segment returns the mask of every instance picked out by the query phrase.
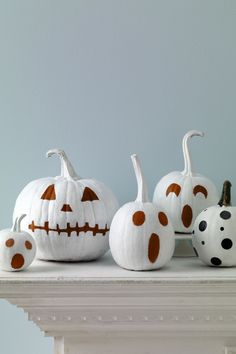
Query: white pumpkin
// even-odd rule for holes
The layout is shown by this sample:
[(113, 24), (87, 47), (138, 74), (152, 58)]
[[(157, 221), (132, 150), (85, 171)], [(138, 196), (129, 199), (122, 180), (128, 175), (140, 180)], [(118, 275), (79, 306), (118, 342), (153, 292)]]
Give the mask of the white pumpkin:
[(173, 228), (166, 214), (162, 211), (154, 204), (149, 201), (148, 194), (141, 168), (137, 155), (132, 155), (132, 160), (138, 184), (138, 194), (136, 200), (123, 205), (117, 212), (114, 217), (111, 225), (110, 234), (110, 247), (112, 255), (117, 264), (122, 267), (131, 270), (149, 270), (161, 268), (171, 259), (174, 249), (174, 233)]
[(113, 216), (118, 207), (117, 200), (111, 191), (104, 184), (93, 179), (82, 179), (77, 175), (75, 171), (63, 150), (56, 149), (50, 150), (47, 154), (48, 157), (55, 154), (61, 158), (61, 175), (56, 177), (48, 177), (39, 179), (31, 182), (24, 188), (18, 197), (15, 205), (14, 218), (24, 213), (28, 215), (22, 223), (22, 229), (29, 231), (35, 238), (37, 245), (37, 257), (46, 260), (69, 261), (85, 261), (95, 259), (103, 255), (109, 249), (109, 242), (108, 238), (110, 225)]
[(193, 230), (193, 225), (196, 217), (202, 210), (217, 203), (219, 196), (217, 189), (212, 181), (205, 177), (192, 171), (192, 164), (189, 151), (188, 144), (189, 139), (194, 136), (204, 136), (202, 132), (193, 130), (184, 135), (182, 144), (185, 167), (183, 171), (175, 171), (168, 174), (161, 179), (157, 185), (154, 192), (153, 201), (160, 208), (166, 211), (172, 222), (176, 234), (191, 234)]
[(35, 257), (36, 251), (36, 245), (34, 240), (32, 236), (28, 233), (21, 230), (21, 220), (27, 215), (22, 215), (18, 218), (16, 218), (12, 229), (7, 229), (0, 231), (0, 269), (7, 271), (20, 271), (27, 268), (31, 264)]
[(195, 221), (194, 232), (192, 238), (194, 248), (197, 255), (203, 263), (212, 266), (221, 266), (225, 267), (236, 266), (236, 207), (231, 207), (231, 198), (230, 194), (231, 184), (229, 181), (225, 181), (223, 186), (222, 197), (217, 205), (209, 207), (199, 214)]

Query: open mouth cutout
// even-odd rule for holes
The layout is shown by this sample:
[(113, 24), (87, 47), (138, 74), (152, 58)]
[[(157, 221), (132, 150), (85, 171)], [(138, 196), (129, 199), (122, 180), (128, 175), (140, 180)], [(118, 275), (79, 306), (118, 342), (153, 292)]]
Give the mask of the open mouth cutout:
[(106, 223), (105, 228), (100, 228), (98, 224), (97, 225), (96, 223), (94, 227), (92, 227), (86, 222), (83, 226), (79, 226), (78, 221), (75, 226), (71, 226), (68, 222), (66, 228), (60, 228), (58, 224), (57, 224), (56, 228), (51, 228), (48, 221), (44, 222), (44, 226), (35, 225), (34, 221), (32, 221), (32, 223), (28, 225), (28, 228), (33, 232), (35, 232), (35, 230), (42, 230), (46, 231), (47, 235), (48, 235), (50, 231), (55, 232), (57, 232), (59, 236), (62, 233), (67, 233), (68, 237), (70, 237), (72, 232), (76, 232), (76, 233), (78, 237), (81, 232), (87, 233), (88, 232), (92, 232), (94, 237), (98, 234), (102, 234), (104, 237), (109, 230), (109, 229)]

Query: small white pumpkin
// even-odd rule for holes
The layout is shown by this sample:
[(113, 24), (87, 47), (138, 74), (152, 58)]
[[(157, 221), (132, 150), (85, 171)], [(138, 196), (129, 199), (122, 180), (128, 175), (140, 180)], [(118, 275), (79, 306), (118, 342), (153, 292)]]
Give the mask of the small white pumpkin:
[(135, 172), (138, 186), (138, 193), (135, 201), (127, 203), (120, 208), (115, 215), (112, 222), (110, 232), (110, 247), (112, 255), (117, 264), (122, 267), (131, 270), (149, 270), (161, 268), (171, 259), (174, 249), (174, 233), (173, 228), (166, 214), (158, 209), (157, 206), (149, 201), (147, 189), (142, 172), (139, 160), (136, 154), (131, 156)]
[(118, 207), (117, 200), (111, 191), (104, 184), (93, 179), (82, 179), (77, 175), (75, 171), (63, 150), (55, 149), (47, 152), (47, 157), (51, 156), (55, 154), (61, 158), (61, 175), (56, 177), (48, 177), (39, 179), (31, 182), (24, 188), (18, 197), (15, 205), (14, 218), (23, 213), (28, 215), (23, 221), (22, 228), (30, 232), (36, 241), (37, 247), (37, 257), (46, 260), (71, 261), (86, 261), (95, 259), (103, 255), (109, 249), (109, 239), (108, 239), (110, 224), (113, 216)]
[(196, 136), (201, 136), (205, 135), (201, 131), (192, 130), (185, 134), (182, 144), (185, 167), (182, 172), (176, 171), (169, 173), (160, 180), (155, 189), (153, 198), (153, 202), (157, 204), (158, 207), (166, 211), (172, 222), (176, 234), (191, 234), (193, 230), (193, 225), (196, 217), (202, 210), (217, 203), (219, 196), (217, 189), (212, 181), (205, 177), (192, 171), (192, 164), (188, 147), (188, 142), (191, 137)]
[(236, 207), (231, 207), (231, 195), (230, 197), (231, 183), (225, 180), (221, 198), (218, 205), (209, 207), (199, 214), (195, 221), (194, 232), (192, 238), (193, 244), (196, 254), (200, 259), (204, 263), (211, 266), (219, 266), (228, 267), (236, 265)]
[(28, 233), (21, 230), (21, 221), (26, 215), (22, 214), (19, 218), (16, 218), (12, 229), (7, 229), (0, 231), (0, 269), (7, 271), (20, 271), (27, 268), (33, 261), (35, 257), (36, 251), (36, 245), (34, 240), (32, 236)]

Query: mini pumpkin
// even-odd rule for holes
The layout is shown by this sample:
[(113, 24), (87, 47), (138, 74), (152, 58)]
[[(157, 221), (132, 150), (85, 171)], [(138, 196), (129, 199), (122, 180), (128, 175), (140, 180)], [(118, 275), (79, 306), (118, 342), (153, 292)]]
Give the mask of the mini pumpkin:
[(201, 136), (205, 135), (201, 131), (192, 130), (185, 134), (182, 144), (185, 166), (183, 172), (176, 171), (169, 173), (160, 180), (155, 189), (153, 198), (153, 202), (157, 204), (161, 209), (166, 210), (172, 222), (176, 234), (191, 234), (193, 230), (193, 225), (196, 217), (202, 210), (217, 203), (219, 197), (217, 189), (213, 182), (207, 178), (197, 173), (193, 172), (192, 165), (188, 145), (189, 139), (195, 136)]
[(23, 229), (29, 231), (35, 239), (37, 244), (37, 257), (46, 260), (69, 261), (84, 261), (96, 259), (104, 254), (109, 249), (109, 242), (108, 238), (110, 225), (113, 216), (118, 207), (117, 201), (111, 190), (102, 183), (92, 179), (81, 179), (76, 173), (64, 151), (59, 149), (54, 149), (47, 152), (47, 157), (54, 155), (59, 156), (61, 161), (61, 175), (56, 177), (48, 177), (39, 179), (31, 182), (24, 188), (18, 197), (15, 205), (14, 218), (23, 213), (28, 214), (22, 225)]
[(136, 200), (123, 205), (117, 212), (114, 217), (111, 225), (110, 236), (110, 247), (112, 255), (117, 264), (122, 267), (131, 270), (149, 270), (161, 268), (171, 259), (174, 249), (174, 233), (173, 228), (166, 214), (162, 211), (158, 210), (157, 206), (149, 201), (147, 189), (142, 172), (139, 160), (136, 154), (131, 156), (135, 172), (138, 186), (138, 192)]
[(36, 245), (34, 240), (32, 236), (28, 233), (21, 230), (21, 220), (27, 215), (22, 215), (18, 218), (16, 218), (12, 229), (8, 229), (0, 231), (0, 268), (7, 271), (19, 271), (27, 268), (31, 264), (35, 257), (36, 251)]
[(193, 237), (192, 238), (195, 251), (203, 263), (212, 266), (221, 266), (228, 267), (236, 265), (236, 207), (231, 207), (231, 184), (229, 181), (225, 181), (223, 187), (222, 195), (218, 205), (209, 207), (199, 214), (195, 221)]

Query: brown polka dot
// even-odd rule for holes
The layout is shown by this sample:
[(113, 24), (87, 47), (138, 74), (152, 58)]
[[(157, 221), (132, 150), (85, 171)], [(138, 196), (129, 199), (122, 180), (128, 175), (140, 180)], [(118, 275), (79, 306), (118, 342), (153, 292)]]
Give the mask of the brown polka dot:
[(161, 225), (166, 226), (168, 225), (168, 219), (167, 215), (163, 212), (159, 212), (158, 215), (159, 223), (160, 221)]
[(150, 238), (149, 240), (148, 251), (148, 257), (151, 263), (154, 263), (158, 257), (160, 248), (160, 243), (159, 236), (157, 234), (153, 233)]
[(15, 254), (12, 258), (11, 265), (13, 269), (19, 269), (23, 267), (25, 260), (24, 262), (24, 258), (23, 255), (19, 254)]
[(142, 211), (138, 211), (134, 213), (133, 216), (133, 221), (134, 225), (139, 226), (141, 226), (145, 221), (145, 213)]
[(14, 239), (10, 238), (12, 239), (8, 239), (5, 243), (6, 246), (8, 247), (12, 247), (14, 244)]
[(32, 243), (31, 242), (27, 240), (26, 242), (25, 240), (25, 245), (26, 249), (31, 250), (32, 248)]

